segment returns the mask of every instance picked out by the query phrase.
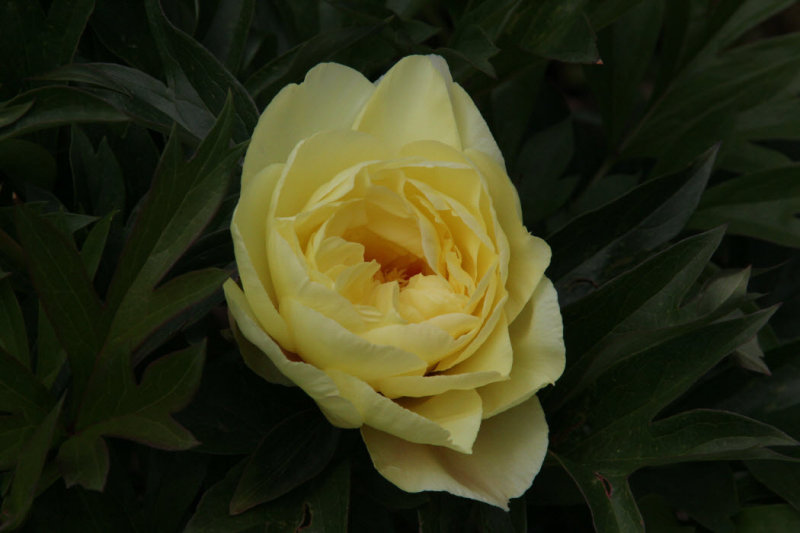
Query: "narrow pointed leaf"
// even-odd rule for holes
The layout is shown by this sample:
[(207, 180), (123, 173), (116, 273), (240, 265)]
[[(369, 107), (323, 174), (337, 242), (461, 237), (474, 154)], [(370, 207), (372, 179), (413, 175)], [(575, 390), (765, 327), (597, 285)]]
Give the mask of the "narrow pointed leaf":
[(24, 449), (20, 455), (9, 492), (4, 498), (0, 510), (0, 531), (9, 531), (14, 529), (22, 523), (32, 504), (36, 494), (37, 484), (42, 473), (48, 452), (57, 428), (63, 400), (61, 400), (41, 422), (31, 436)]
[(124, 298), (140, 299), (155, 286), (196, 238), (212, 218), (221, 202), (230, 176), (242, 152), (242, 146), (230, 148), (229, 143), (232, 120), (232, 104), (230, 99), (214, 128), (199, 147), (193, 159), (184, 164), (177, 136), (173, 134), (165, 149), (150, 191), (122, 254), (122, 259), (109, 289), (108, 301), (112, 309), (118, 308)]
[(24, 248), (32, 281), (61, 344), (68, 354), (76, 394), (81, 394), (89, 378), (95, 359), (101, 348), (107, 331), (107, 314), (91, 283), (80, 255), (73, 243), (49, 223), (26, 207), (22, 206), (16, 210), (15, 219), (20, 240)]
[(598, 284), (611, 277), (614, 265), (611, 261), (612, 256), (618, 262), (635, 251), (650, 250), (674, 237), (683, 227), (696, 206), (709, 177), (715, 159), (716, 149), (712, 149), (684, 172), (647, 181), (624, 196), (598, 209), (580, 216), (546, 239), (555, 252), (548, 273), (556, 282), (562, 304), (570, 303), (585, 292), (587, 283), (575, 286), (577, 280), (591, 280)]
[(11, 284), (10, 277), (0, 277), (0, 348), (15, 358), (26, 367), (30, 367), (30, 361), (25, 323), (16, 297)]
[(90, 490), (100, 491), (104, 489), (109, 469), (109, 455), (107, 446), (103, 438), (90, 436), (88, 437), (73, 437), (62, 444), (59, 450), (57, 458), (58, 466), (67, 487), (78, 485)]
[(629, 485), (626, 476), (610, 476), (574, 462), (551, 452), (577, 484), (591, 511), (595, 529), (599, 533), (645, 533), (644, 523)]
[(32, 105), (28, 112), (15, 121), (6, 126), (0, 128), (0, 140), (27, 134), (38, 130), (75, 123), (96, 122), (121, 122), (128, 121), (129, 117), (115, 108), (89, 92), (81, 89), (63, 86), (49, 86), (31, 90), (18, 96), (10, 101), (8, 105)]
[(696, 228), (705, 228), (723, 221), (728, 224), (728, 228), (731, 233), (763, 239), (786, 246), (800, 247), (800, 175), (800, 164), (756, 173), (732, 179), (715, 186), (704, 193), (698, 210), (689, 222), (690, 226)]
[(255, 506), (275, 499), (285, 494), (295, 487), (319, 474), (331, 459), (336, 448), (339, 432), (315, 412), (307, 411), (288, 418), (278, 425), (266, 435), (247, 463), (230, 503), (230, 514), (239, 514)]
[(138, 298), (126, 298), (115, 315), (109, 334), (108, 343), (128, 352), (132, 351), (160, 327), (181, 313), (211, 296), (221, 288), (222, 284), (229, 276), (228, 272), (217, 269), (207, 269), (191, 272), (172, 279), (151, 293)]
[(235, 112), (233, 132), (235, 140), (242, 142), (248, 139), (256, 124), (259, 115), (256, 107), (250, 95), (241, 84), (220, 62), (216, 57), (191, 37), (177, 28), (166, 18), (158, 0), (145, 0), (149, 24), (167, 70), (179, 69), (207, 107), (214, 114), (221, 113), (228, 97), (232, 95)]

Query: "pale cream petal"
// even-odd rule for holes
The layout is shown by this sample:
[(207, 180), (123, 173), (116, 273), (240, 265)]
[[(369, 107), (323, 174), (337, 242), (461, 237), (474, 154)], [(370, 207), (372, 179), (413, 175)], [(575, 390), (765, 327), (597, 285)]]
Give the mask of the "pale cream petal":
[(346, 428), (354, 428), (362, 425), (363, 419), (357, 407), (342, 396), (335, 382), (323, 371), (307, 363), (290, 360), (272, 338), (266, 334), (258, 324), (256, 318), (243, 293), (235, 282), (228, 280), (223, 287), (230, 311), (241, 335), (254, 346), (243, 345), (242, 354), (248, 366), (255, 372), (269, 381), (285, 384), (286, 380), (276, 379), (275, 370), (302, 389), (317, 402), (324, 414), (333, 425)]
[(245, 158), (241, 180), (245, 185), (254, 175), (271, 163), (285, 162), (297, 143), (317, 132), (327, 130), (350, 129), (355, 119), (374, 90), (374, 85), (357, 71), (339, 64), (328, 63), (318, 65), (309, 71), (304, 82), (299, 85), (291, 84), (283, 88), (269, 104), (261, 116), (255, 129)]
[(283, 319), (279, 314), (275, 304), (276, 297), (272, 284), (266, 250), (266, 213), (270, 196), (280, 174), (282, 165), (277, 164), (269, 166), (252, 179), (246, 193), (242, 195), (234, 213), (231, 228), (237, 265), (242, 284), (249, 303), (254, 310), (259, 322), (266, 332), (284, 348), (290, 351), (294, 351), (294, 344)]
[(474, 390), (464, 391), (450, 391), (434, 397), (425, 399), (412, 399), (401, 402), (392, 400), (376, 392), (371, 386), (349, 374), (330, 369), (328, 373), (344, 396), (358, 408), (364, 420), (364, 424), (388, 433), (399, 436), (413, 442), (446, 447), (463, 452), (469, 452), (477, 435), (482, 413), (480, 398)]
[(487, 124), (468, 94), (460, 85), (453, 83), (450, 87), (450, 96), (463, 148), (477, 150), (486, 154), (496, 161), (499, 166), (504, 167), (504, 160), (501, 152), (489, 129)]
[(408, 56), (397, 63), (378, 81), (375, 91), (364, 106), (362, 113), (355, 123), (355, 129), (375, 135), (398, 151), (404, 144), (423, 139), (437, 140), (460, 149), (461, 143), (451, 104), (447, 82), (428, 57), (420, 56)]
[(484, 417), (492, 417), (525, 401), (546, 385), (554, 383), (563, 372), (565, 364), (565, 348), (563, 338), (562, 321), (556, 292), (550, 280), (544, 277), (536, 289), (531, 299), (511, 325), (509, 331), (514, 352), (514, 361), (509, 380), (488, 385), (478, 389), (484, 403)]
[(508, 510), (508, 501), (523, 494), (530, 486), (535, 476), (539, 472), (547, 450), (548, 430), (545, 417), (537, 398), (533, 397), (528, 401), (495, 417), (483, 421), (471, 454), (465, 454), (441, 447), (413, 443), (365, 425), (362, 429), (362, 435), (375, 467), (384, 477), (404, 491), (417, 492), (428, 490), (441, 491), (487, 503)]
[(549, 264), (551, 255), (550, 249), (546, 242), (539, 238), (530, 235), (522, 223), (521, 210), (516, 190), (503, 169), (487, 155), (475, 150), (468, 150), (467, 155), (483, 173), (493, 201), (499, 222), (508, 241), (510, 252), (506, 288), (509, 294), (506, 310), (509, 320), (513, 322), (535, 289)]
[(417, 355), (429, 365), (434, 363), (451, 352), (456, 348), (456, 342), (448, 332), (428, 323), (413, 323), (411, 324), (393, 324), (371, 329), (361, 334), (364, 339), (374, 344), (394, 346)]
[(231, 227), (231, 232), (234, 244), (234, 248), (238, 269), (247, 299), (254, 312), (261, 327), (285, 349), (289, 351), (295, 351), (295, 345), (284, 320), (261, 281), (250, 257), (239, 231), (239, 227), (234, 223)]
[(269, 235), (268, 245), (270, 266), (279, 303), (278, 310), (291, 328), (291, 319), (287, 317), (284, 308), (284, 303), (291, 298), (297, 299), (304, 304), (313, 307), (316, 311), (334, 319), (343, 326), (354, 331), (359, 331), (365, 327), (364, 321), (351, 302), (331, 288), (312, 280), (295, 235), (291, 231), (291, 221), (284, 219), (274, 220), (272, 231)]
[(438, 374), (422, 376), (399, 376), (382, 379), (375, 382), (375, 389), (388, 398), (411, 397), (422, 397), (439, 395), (451, 390), (473, 390), (479, 387), (505, 379), (500, 373), (490, 371), (459, 374)]
[(511, 371), (514, 358), (513, 349), (509, 333), (509, 328), (505, 313), (501, 311), (493, 331), (471, 356), (446, 371), (447, 374), (457, 374), (475, 372), (484, 372), (491, 371), (496, 372), (506, 378)]
[(281, 300), (281, 314), (285, 317), (294, 337), (298, 352), (305, 361), (323, 370), (333, 369), (348, 373), (367, 382), (392, 375), (423, 374), (427, 366), (426, 362), (414, 354), (393, 346), (373, 344), (345, 328), (333, 319), (318, 312), (292, 298)]
[[(273, 194), (269, 212), (271, 217), (290, 217), (302, 212), (309, 201), (318, 197), (317, 190), (323, 187), (325, 191), (333, 179), (345, 181), (360, 170), (365, 162), (386, 159), (390, 154), (379, 139), (366, 133), (349, 130), (337, 130), (318, 133), (301, 141), (289, 155), (284, 171)], [(341, 171), (346, 173), (343, 177), (337, 177)]]

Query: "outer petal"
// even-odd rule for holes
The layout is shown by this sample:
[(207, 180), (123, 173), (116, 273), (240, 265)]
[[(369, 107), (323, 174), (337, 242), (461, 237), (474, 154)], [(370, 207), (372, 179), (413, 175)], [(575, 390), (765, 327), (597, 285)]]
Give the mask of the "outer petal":
[(546, 242), (529, 234), (523, 224), (520, 204), (517, 192), (504, 170), (493, 160), (482, 152), (470, 149), (465, 152), (484, 175), (491, 196), (494, 202), (497, 217), (510, 246), (510, 254), (506, 287), (509, 297), (506, 308), (509, 321), (513, 322), (535, 289), (549, 264), (551, 255), (550, 249)]
[(449, 95), (448, 83), (428, 56), (410, 56), (401, 60), (378, 81), (375, 91), (365, 105), (362, 113), (355, 123), (355, 129), (371, 133), (398, 150), (407, 143), (423, 139), (437, 140), (460, 149), (461, 143)]
[(292, 84), (283, 88), (271, 102), (261, 116), (255, 129), (245, 158), (241, 182), (246, 183), (263, 168), (272, 163), (286, 161), (291, 151), (298, 142), (320, 131), (335, 129), (350, 129), (361, 108), (374, 90), (373, 84), (357, 71), (339, 64), (328, 63), (318, 65), (309, 71), (303, 83), (299, 85)]
[(527, 400), (545, 385), (554, 383), (563, 372), (565, 365), (565, 348), (563, 338), (562, 321), (556, 292), (550, 280), (544, 277), (536, 289), (531, 299), (509, 328), (509, 332), (514, 353), (514, 361), (509, 380), (495, 383), (482, 387), (478, 391), (483, 401), (485, 418), (492, 417)]
[(281, 301), (281, 314), (285, 316), (294, 336), (299, 355), (306, 361), (323, 370), (339, 370), (368, 382), (388, 376), (413, 374), (422, 375), (427, 367), (427, 363), (416, 355), (395, 346), (374, 344), (353, 333), (334, 320), (290, 298)]
[(242, 353), (248, 366), (255, 372), (269, 381), (276, 381), (274, 371), (278, 371), (291, 381), (299, 386), (316, 401), (325, 415), (332, 424), (339, 427), (352, 428), (362, 426), (363, 419), (358, 409), (348, 400), (343, 397), (335, 383), (326, 373), (313, 366), (302, 362), (290, 360), (277, 344), (261, 329), (241, 289), (231, 280), (227, 280), (223, 287), (230, 311), (241, 333), (253, 346), (243, 346)]
[(231, 230), (238, 269), (247, 298), (261, 325), (282, 347), (290, 351), (294, 351), (294, 345), (284, 320), (279, 314), (275, 304), (275, 296), (269, 269), (266, 246), (266, 210), (283, 165), (277, 164), (269, 166), (252, 179), (242, 195), (234, 213)]
[(417, 492), (427, 490), (447, 491), (453, 494), (485, 502), (508, 510), (508, 499), (523, 495), (540, 469), (546, 452), (548, 431), (543, 412), (537, 398), (533, 397), (525, 403), (483, 422), (471, 455), (435, 446), (415, 444), (366, 426), (362, 428), (362, 435), (376, 469), (391, 482), (407, 492)]

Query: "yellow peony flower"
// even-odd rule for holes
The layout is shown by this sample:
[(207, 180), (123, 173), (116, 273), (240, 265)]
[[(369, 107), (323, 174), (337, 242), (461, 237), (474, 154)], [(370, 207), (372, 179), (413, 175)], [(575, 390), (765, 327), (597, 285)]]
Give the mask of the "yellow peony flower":
[(508, 500), (524, 493), (539, 470), (547, 448), (547, 425), (535, 392), (560, 377), (565, 363), (561, 319), (556, 292), (544, 273), (551, 257), (548, 245), (523, 227), (518, 196), (506, 173), (503, 158), (483, 118), (466, 92), (452, 80), (446, 62), (438, 56), (406, 56), (374, 84), (349, 67), (323, 63), (310, 71), (302, 84), (286, 86), (267, 107), (255, 130), (243, 165), (241, 195), (231, 227), (242, 289), (230, 279), (223, 288), (231, 311), (248, 366), (271, 382), (297, 385), (310, 395), (333, 425), (360, 429), (377, 471), (404, 491), (440, 490), (507, 508)]

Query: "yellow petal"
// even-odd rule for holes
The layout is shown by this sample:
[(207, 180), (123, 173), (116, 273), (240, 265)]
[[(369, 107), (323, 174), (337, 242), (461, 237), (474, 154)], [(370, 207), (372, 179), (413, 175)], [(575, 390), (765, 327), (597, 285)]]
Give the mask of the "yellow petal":
[(508, 510), (508, 499), (520, 496), (527, 490), (540, 468), (546, 454), (548, 428), (538, 399), (534, 398), (495, 417), (483, 421), (471, 454), (463, 454), (442, 447), (413, 443), (367, 426), (362, 427), (362, 435), (375, 467), (384, 477), (404, 491), (415, 492), (428, 490), (443, 491), (484, 502)]
[(247, 349), (241, 350), (246, 363), (254, 372), (271, 381), (275, 381), (273, 371), (277, 370), (291, 382), (297, 385), (316, 401), (325, 415), (332, 424), (339, 427), (352, 428), (361, 426), (363, 422), (360, 412), (350, 401), (344, 398), (333, 380), (321, 370), (301, 361), (290, 361), (280, 347), (259, 326), (253, 312), (240, 288), (231, 280), (227, 280), (223, 287), (230, 311), (242, 336), (258, 350)]
[(456, 374), (472, 372), (482, 372), (493, 371), (504, 377), (508, 376), (512, 368), (514, 355), (509, 333), (509, 328), (505, 313), (501, 311), (496, 324), (486, 340), (482, 342), (475, 352), (462, 362), (448, 370), (447, 374)]
[(283, 88), (274, 98), (261, 116), (255, 129), (245, 158), (241, 180), (245, 185), (254, 175), (271, 163), (285, 162), (297, 143), (319, 131), (343, 129), (350, 129), (356, 117), (374, 90), (373, 84), (358, 72), (343, 65), (329, 63), (318, 65), (309, 71), (303, 83), (299, 85), (291, 84)]
[(504, 161), (501, 152), (484, 119), (467, 93), (460, 85), (453, 83), (450, 87), (450, 95), (463, 149), (473, 149), (485, 153), (497, 162), (499, 166), (504, 166)]
[(440, 374), (421, 376), (396, 376), (375, 381), (375, 389), (388, 398), (411, 397), (422, 397), (439, 395), (452, 390), (473, 390), (479, 387), (504, 379), (499, 372), (485, 371), (487, 372), (479, 372), (456, 374)]
[(339, 181), (345, 179), (337, 176), (340, 172), (346, 172), (348, 178), (360, 170), (363, 162), (386, 159), (389, 155), (384, 145), (375, 137), (365, 133), (347, 130), (337, 130), (318, 133), (301, 141), (289, 155), (287, 163), (273, 195), (270, 210), (270, 217), (288, 217), (298, 215), (312, 198), (316, 198), (315, 193), (320, 187), (326, 190), (332, 180)]
[(447, 82), (454, 113), (457, 123), (463, 149), (472, 148), (482, 151), (497, 160), (499, 164), (504, 165), (502, 155), (485, 121), (472, 100), (460, 85), (453, 82), (447, 63), (441, 56), (429, 55), (430, 60), (439, 71)]
[(412, 353), (393, 346), (373, 344), (343, 327), (336, 321), (302, 304), (293, 298), (281, 300), (281, 312), (285, 317), (294, 336), (299, 355), (307, 362), (323, 370), (332, 369), (342, 371), (368, 382), (388, 376), (410, 374), (423, 374), (427, 366), (424, 360)]
[(479, 395), (473, 390), (460, 391), (454, 390), (429, 398), (398, 401), (391, 400), (376, 392), (371, 386), (349, 374), (330, 369), (328, 373), (344, 396), (358, 408), (365, 424), (384, 432), (418, 443), (442, 446), (463, 452), (469, 452), (478, 433), (482, 411)]
[(455, 349), (456, 343), (448, 332), (428, 323), (413, 323), (411, 324), (395, 324), (378, 327), (368, 330), (361, 335), (364, 339), (374, 344), (394, 346), (417, 355), (429, 365), (434, 363)]
[(450, 100), (447, 82), (428, 57), (420, 56), (410, 56), (401, 60), (380, 79), (374, 92), (365, 105), (362, 113), (355, 123), (355, 129), (373, 134), (381, 139), (396, 151), (406, 144), (414, 141), (426, 139), (437, 140), (460, 149), (461, 145), (458, 131)]
[(527, 400), (545, 385), (553, 384), (563, 372), (565, 364), (565, 348), (563, 338), (562, 321), (556, 291), (548, 278), (542, 278), (531, 299), (509, 328), (514, 354), (514, 360), (510, 375), (510, 380), (491, 384), (478, 389), (484, 403), (484, 417), (492, 417)]
[(274, 221), (272, 230), (269, 235), (268, 245), (270, 266), (279, 304), (278, 310), (291, 327), (291, 319), (287, 317), (284, 308), (285, 302), (292, 298), (312, 307), (318, 312), (333, 318), (345, 327), (357, 331), (364, 328), (363, 320), (351, 302), (330, 287), (312, 280), (302, 252), (299, 247), (296, 236), (292, 231), (291, 220), (279, 219)]
[(231, 228), (237, 265), (242, 284), (248, 300), (262, 327), (284, 348), (290, 351), (294, 351), (294, 345), (285, 323), (279, 314), (275, 304), (275, 294), (267, 258), (266, 243), (266, 213), (269, 200), (282, 168), (279, 163), (266, 168), (251, 180), (246, 192), (242, 195), (234, 213)]
[(510, 322), (514, 320), (530, 297), (543, 275), (546, 268), (549, 264), (551, 255), (549, 246), (542, 239), (530, 235), (522, 223), (521, 209), (517, 192), (504, 170), (488, 156), (476, 150), (467, 150), (467, 155), (483, 173), (493, 201), (499, 222), (507, 238), (510, 251), (506, 288), (509, 294), (506, 310)]

